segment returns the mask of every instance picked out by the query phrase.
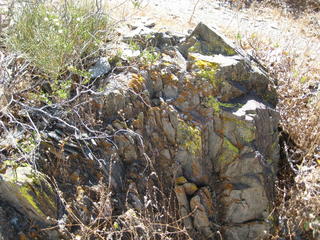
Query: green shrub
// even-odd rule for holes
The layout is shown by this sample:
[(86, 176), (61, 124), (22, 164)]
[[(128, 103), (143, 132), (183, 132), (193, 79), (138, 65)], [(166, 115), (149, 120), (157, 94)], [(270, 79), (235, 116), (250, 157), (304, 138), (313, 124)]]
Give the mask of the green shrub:
[(21, 53), (38, 69), (45, 75), (55, 79), (66, 71), (68, 65), (79, 64), (84, 58), (96, 53), (107, 36), (107, 32), (110, 31), (110, 24), (106, 15), (102, 13), (101, 9), (96, 9), (96, 5), (89, 2), (85, 4), (70, 1), (60, 6), (53, 6), (45, 2), (36, 4), (26, 3), (19, 7), (14, 8), (12, 15), (13, 23), (7, 32), (7, 44), (10, 49)]

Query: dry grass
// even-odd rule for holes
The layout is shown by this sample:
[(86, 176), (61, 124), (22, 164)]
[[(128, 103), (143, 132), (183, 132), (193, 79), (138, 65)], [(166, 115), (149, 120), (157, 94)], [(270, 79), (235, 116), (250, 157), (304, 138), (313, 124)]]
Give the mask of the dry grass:
[[(320, 69), (318, 51), (320, 35), (318, 22), (309, 21), (315, 18), (318, 19), (319, 13), (313, 11), (299, 15), (284, 14), (283, 8), (275, 8), (267, 10), (262, 10), (260, 5), (256, 5), (247, 11), (253, 15), (257, 12), (270, 15), (280, 21), (286, 21), (290, 29), (290, 34), (283, 35), (283, 40), (270, 35), (267, 39), (264, 32), (244, 32), (240, 39), (236, 39), (243, 48), (264, 64), (273, 78), (277, 81), (277, 90), (279, 97), (278, 111), (281, 115), (281, 127), (287, 137), (283, 143), (283, 157), (279, 173), (278, 196), (276, 210), (279, 216), (279, 228), (274, 240), (283, 237), (290, 239), (319, 239), (320, 235), (320, 166), (320, 114)], [(310, 44), (303, 46), (294, 41), (298, 37), (308, 38)], [(306, 1), (306, 4), (312, 4), (312, 1)], [(301, 10), (296, 8), (295, 14)], [(298, 3), (302, 1), (292, 1)]]
[[(172, 188), (163, 186), (156, 172), (152, 171), (146, 181), (146, 190), (143, 201), (141, 200), (141, 208), (133, 207), (130, 198), (134, 195), (136, 200), (140, 198), (133, 183), (129, 184), (125, 199), (122, 205), (121, 211), (115, 209), (115, 193), (112, 189), (111, 185), (101, 182), (90, 190), (78, 185), (75, 197), (70, 198), (73, 200), (68, 202), (56, 183), (56, 190), (59, 194), (60, 200), (65, 208), (67, 213), (67, 218), (60, 219), (57, 226), (65, 239), (79, 240), (102, 239), (112, 239), (133, 240), (137, 239), (146, 240), (191, 240), (190, 235), (183, 225), (183, 218), (180, 218), (178, 212), (178, 205)], [(89, 212), (84, 200), (94, 203)], [(94, 195), (96, 199), (91, 199), (89, 195)]]
[(224, 0), (224, 2), (230, 3), (230, 7), (231, 6), (239, 8), (250, 7), (255, 4), (259, 5), (263, 4), (270, 5), (274, 7), (283, 8), (285, 8), (292, 13), (311, 12), (319, 11), (320, 9), (320, 1), (318, 0)]

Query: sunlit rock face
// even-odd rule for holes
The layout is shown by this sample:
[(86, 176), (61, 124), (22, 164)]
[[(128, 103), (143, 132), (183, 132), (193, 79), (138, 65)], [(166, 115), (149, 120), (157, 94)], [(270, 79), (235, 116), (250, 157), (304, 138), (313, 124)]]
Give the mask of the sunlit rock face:
[[(141, 213), (149, 206), (148, 192), (151, 185), (158, 188), (160, 184), (166, 193), (174, 192), (185, 228), (197, 239), (217, 239), (221, 236), (226, 240), (261, 239), (272, 230), (272, 205), (274, 198), (274, 185), (279, 157), (278, 133), (277, 129), (279, 116), (275, 109), (277, 98), (271, 81), (257, 62), (252, 62), (230, 43), (208, 26), (200, 23), (189, 36), (178, 36), (168, 33), (156, 33), (149, 30), (144, 34), (143, 28), (126, 36), (123, 41), (126, 50), (130, 41), (138, 41), (142, 52), (146, 46), (153, 46), (158, 54), (142, 53), (143, 63), (136, 66), (122, 67), (107, 71), (95, 81), (97, 93), (83, 97), (80, 116), (86, 116), (86, 123), (94, 122), (95, 129), (98, 133), (95, 138), (90, 138), (92, 132), (83, 135), (73, 136), (74, 131), (67, 126), (58, 123), (54, 129), (46, 131), (46, 139), (39, 147), (42, 158), (39, 161), (39, 169), (49, 175), (56, 177), (59, 187), (65, 192), (66, 202), (71, 202), (79, 219), (84, 223), (100, 215), (94, 209), (93, 204), (86, 201), (86, 197), (95, 196), (100, 190), (97, 186), (103, 182), (112, 194), (113, 201), (109, 201), (105, 210), (105, 216), (110, 216), (128, 213), (128, 208)], [(59, 166), (66, 158), (68, 163), (67, 167)], [(61, 150), (61, 139), (66, 139)], [(40, 218), (36, 213), (32, 217)]]
[[(174, 187), (180, 209), (180, 214), (185, 217), (184, 222), (187, 229), (193, 229), (206, 239), (214, 238), (218, 231), (224, 235), (224, 239), (260, 239), (272, 230), (272, 224), (269, 220), (272, 208), (273, 188), (279, 156), (278, 135), (277, 129), (279, 117), (275, 109), (277, 98), (271, 81), (257, 62), (252, 62), (220, 35), (206, 25), (200, 23), (189, 37), (181, 38), (168, 34), (148, 33), (147, 42), (152, 42), (161, 52), (161, 56), (154, 63), (131, 76), (130, 70), (124, 73), (118, 86), (117, 94), (121, 93), (116, 102), (113, 96), (111, 106), (101, 104), (102, 109), (113, 109), (113, 112), (122, 112), (125, 119), (132, 119), (129, 133), (122, 133), (114, 138), (119, 148), (115, 153), (125, 165), (131, 164), (142, 165), (142, 153), (135, 133), (139, 134), (144, 141), (146, 152), (156, 167), (158, 173), (166, 178), (168, 188), (171, 182), (176, 182)], [(107, 99), (110, 94), (109, 86), (114, 87), (113, 81), (117, 76), (109, 75), (109, 83), (105, 86)], [(131, 39), (145, 39), (143, 34), (136, 34)], [(113, 119), (114, 113), (103, 116)], [(142, 188), (138, 180), (137, 187)], [(165, 48), (161, 43), (166, 42)]]

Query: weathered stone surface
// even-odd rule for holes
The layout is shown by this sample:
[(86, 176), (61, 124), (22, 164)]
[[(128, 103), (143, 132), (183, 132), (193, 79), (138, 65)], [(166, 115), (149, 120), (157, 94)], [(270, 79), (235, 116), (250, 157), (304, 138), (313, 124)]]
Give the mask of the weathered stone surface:
[(127, 135), (117, 135), (113, 138), (115, 138), (115, 143), (117, 144), (119, 152), (120, 157), (122, 158), (125, 163), (131, 163), (136, 160), (138, 156), (136, 150), (136, 143), (133, 136)]
[[(41, 143), (41, 154), (51, 160), (46, 162), (45, 158), (38, 159), (42, 170), (58, 177), (60, 187), (69, 191), (69, 201), (82, 222), (88, 223), (99, 215), (88, 199), (98, 196), (102, 189), (92, 187), (100, 184), (108, 189), (105, 216), (116, 215), (126, 217), (135, 224), (139, 221), (131, 207), (142, 214), (152, 206), (163, 210), (162, 206), (154, 206), (150, 201), (155, 196), (167, 197), (174, 191), (184, 225), (189, 230), (198, 234), (194, 239), (213, 239), (216, 231), (221, 232), (226, 240), (258, 239), (268, 233), (273, 226), (266, 220), (271, 213), (273, 198), (273, 188), (279, 156), (278, 135), (277, 129), (279, 116), (275, 110), (276, 96), (270, 81), (264, 71), (250, 62), (246, 56), (242, 56), (232, 45), (212, 29), (201, 23), (189, 37), (184, 38), (167, 33), (153, 33), (150, 29), (141, 34), (148, 27), (131, 24), (132, 32), (124, 37), (124, 41), (138, 41), (141, 53), (146, 46), (154, 46), (159, 52), (159, 59), (151, 63), (128, 63), (131, 57), (124, 57), (124, 66), (118, 67), (110, 74), (100, 77), (94, 87), (98, 91), (88, 96), (83, 108), (87, 111), (85, 123), (90, 122), (87, 133), (76, 138), (65, 128), (58, 131), (46, 131), (46, 141)], [(67, 143), (61, 144), (61, 139), (68, 139)], [(43, 220), (34, 209), (34, 215)], [(69, 166), (62, 167), (61, 161)], [(123, 47), (128, 50), (128, 43)]]
[(208, 238), (212, 237), (213, 236), (213, 232), (210, 229), (210, 223), (205, 207), (202, 205), (200, 197), (198, 195), (194, 197), (193, 197), (190, 202), (191, 211), (195, 212), (194, 213), (193, 218), (194, 219), (193, 222), (195, 228), (201, 232)]
[(236, 240), (251, 239), (263, 239), (268, 236), (268, 232), (270, 231), (269, 226), (268, 224), (259, 222), (251, 222), (253, 223), (249, 223), (236, 226), (228, 227), (224, 228), (224, 234), (227, 240), (228, 239)]
[[(251, 64), (246, 57), (238, 55), (237, 51), (230, 51), (231, 45), (223, 40), (221, 36), (212, 32), (210, 28), (199, 24), (193, 34), (180, 48), (185, 56), (191, 61), (191, 68), (202, 81), (210, 82), (206, 87), (207, 92), (202, 92), (203, 96), (210, 95), (207, 105), (213, 108), (213, 115), (212, 120), (206, 122), (203, 133), (204, 149), (213, 165), (213, 174), (220, 180), (211, 187), (216, 190), (217, 203), (224, 208), (218, 211), (219, 218), (227, 225), (231, 226), (232, 231), (225, 232), (225, 239), (254, 239), (265, 231), (269, 230), (266, 220), (270, 212), (273, 188), (272, 188), (279, 156), (279, 149), (277, 135), (277, 127), (278, 117), (276, 112), (271, 108), (276, 102), (276, 96), (274, 90), (268, 87), (271, 83), (264, 72), (256, 66)], [(249, 227), (244, 222), (258, 222)], [(183, 164), (187, 166), (190, 160), (186, 160)], [(180, 157), (183, 162), (188, 156)], [(180, 108), (185, 111), (187, 107)], [(196, 202), (196, 197), (192, 202)]]
[(15, 168), (11, 167), (6, 169), (5, 173), (0, 174), (0, 198), (10, 202), (15, 207), (32, 219), (45, 224), (50, 224), (54, 223), (57, 216), (57, 197), (54, 191), (46, 179), (44, 175), (34, 170), (29, 166), (23, 166)]
[(193, 227), (190, 215), (190, 206), (183, 186), (176, 186), (175, 189), (175, 193), (178, 201), (179, 207), (180, 216), (184, 218), (184, 224), (187, 229), (191, 230)]
[(6, 213), (2, 207), (0, 205), (0, 240), (12, 239), (13, 237), (14, 230), (13, 225), (12, 227), (8, 221), (8, 216), (7, 218)]
[[(251, 240), (256, 239), (270, 231), (271, 227), (266, 218), (271, 214), (273, 198), (273, 185), (279, 157), (278, 135), (277, 131), (278, 113), (273, 109), (277, 101), (271, 82), (263, 70), (243, 56), (224, 38), (203, 24), (199, 24), (191, 35), (184, 41), (180, 36), (175, 37), (166, 33), (154, 34), (147, 38), (145, 34), (133, 33), (129, 40), (139, 39), (141, 52), (145, 45), (152, 44), (161, 51), (161, 57), (152, 66), (122, 70), (118, 74), (113, 73), (99, 83), (99, 88), (103, 87), (103, 92), (94, 98), (98, 108), (98, 119), (113, 126), (108, 128), (114, 145), (103, 155), (103, 159), (110, 159), (109, 155), (113, 154), (113, 161), (118, 163), (116, 170), (122, 173), (111, 174), (112, 191), (118, 191), (118, 204), (125, 199), (131, 207), (143, 212), (146, 175), (146, 170), (150, 165), (155, 166), (158, 175), (163, 177), (163, 185), (168, 186), (175, 182), (174, 190), (179, 206), (179, 213), (187, 230), (195, 230), (204, 239), (213, 239), (214, 233), (218, 230), (223, 233), (223, 238), (227, 240), (246, 239)], [(123, 205), (119, 204), (118, 208), (122, 209)], [(131, 27), (136, 31), (140, 28)]]
[(199, 23), (192, 33), (190, 37), (196, 37), (198, 41), (195, 43), (194, 47), (198, 47), (199, 45), (199, 50), (207, 55), (220, 54), (228, 56), (237, 55), (237, 53), (232, 43), (215, 30), (202, 23)]

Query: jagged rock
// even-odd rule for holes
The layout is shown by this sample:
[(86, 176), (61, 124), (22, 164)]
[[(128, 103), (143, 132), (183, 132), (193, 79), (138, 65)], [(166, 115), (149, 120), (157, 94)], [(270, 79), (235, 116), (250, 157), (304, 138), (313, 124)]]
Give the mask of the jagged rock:
[(175, 50), (174, 62), (177, 64), (182, 71), (186, 71), (187, 69), (187, 62), (186, 60), (178, 50)]
[(29, 166), (22, 166), (15, 168), (13, 166), (6, 169), (5, 173), (0, 174), (0, 198), (10, 202), (14, 207), (25, 214), (29, 217), (44, 224), (54, 224), (57, 217), (57, 197), (54, 191), (46, 179), (44, 175), (36, 171)]
[[(128, 191), (128, 198), (132, 207), (138, 210), (143, 208), (140, 194), (144, 192), (143, 181), (144, 177), (138, 170), (147, 165), (140, 153), (148, 154), (150, 162), (156, 166), (157, 173), (164, 177), (164, 182), (168, 186), (174, 181), (173, 177), (177, 176), (174, 190), (178, 202), (180, 216), (188, 230), (196, 229), (204, 239), (211, 239), (219, 224), (226, 240), (243, 239), (252, 240), (270, 231), (271, 227), (266, 218), (271, 214), (273, 198), (273, 185), (276, 175), (279, 153), (277, 126), (279, 118), (274, 108), (277, 100), (271, 81), (257, 63), (251, 62), (247, 56), (243, 56), (227, 40), (210, 28), (201, 23), (186, 40), (182, 42), (183, 38), (164, 33), (154, 34), (147, 38), (142, 34), (129, 37), (140, 40), (142, 50), (145, 43), (152, 44), (162, 51), (161, 59), (153, 65), (133, 73), (129, 70), (111, 74), (103, 81), (103, 94), (95, 99), (98, 107), (98, 118), (105, 122), (113, 122), (109, 132), (121, 131), (112, 137), (116, 146), (112, 153), (117, 156), (116, 161), (121, 162), (121, 175), (111, 179), (115, 190), (120, 187), (122, 192), (129, 188), (124, 183), (126, 178), (135, 182), (136, 191)], [(143, 149), (139, 146), (142, 138), (144, 142)], [(137, 132), (141, 138), (133, 136)]]
[(170, 121), (169, 117), (162, 116), (161, 123), (162, 121), (162, 127), (165, 135), (170, 143), (173, 144), (176, 142), (176, 131), (172, 125)]
[[(189, 69), (194, 72), (203, 81), (209, 81), (205, 88), (207, 92), (198, 93), (198, 90), (194, 92), (204, 96), (210, 96), (207, 105), (213, 108), (213, 115), (212, 120), (205, 122), (203, 144), (209, 157), (201, 165), (207, 161), (211, 161), (213, 165), (212, 175), (221, 180), (212, 186), (217, 191), (217, 202), (224, 208), (219, 210), (218, 216), (228, 225), (234, 225), (233, 233), (227, 232), (224, 238), (232, 240), (239, 236), (249, 236), (240, 239), (255, 239), (259, 231), (261, 235), (264, 231), (268, 231), (266, 220), (271, 211), (270, 206), (272, 202), (273, 183), (279, 156), (279, 150), (277, 132), (278, 115), (272, 108), (276, 103), (276, 95), (273, 89), (269, 87), (270, 81), (262, 70), (250, 63), (246, 57), (239, 55), (237, 50), (233, 50), (230, 43), (226, 42), (223, 38), (206, 26), (199, 24), (194, 32), (180, 48), (185, 56), (191, 61)], [(193, 160), (186, 154), (179, 159), (184, 167)], [(257, 224), (249, 227), (244, 223), (256, 220)], [(187, 105), (181, 100), (181, 109), (186, 111)], [(195, 174), (190, 172), (191, 177), (185, 174), (190, 180)], [(193, 202), (199, 202), (195, 196)], [(243, 228), (235, 226), (242, 224)], [(206, 217), (201, 215), (203, 221)], [(192, 83), (194, 87), (198, 83)], [(184, 98), (188, 102), (190, 98)], [(263, 230), (259, 226), (265, 226)], [(193, 120), (197, 119), (192, 115)]]
[(256, 179), (260, 176), (242, 176), (244, 177), (233, 178), (231, 181), (236, 183), (227, 183), (231, 186), (226, 185), (225, 189), (226, 188), (222, 194), (226, 194), (221, 200), (225, 206), (227, 206), (223, 217), (224, 221), (231, 223), (241, 223), (249, 221), (256, 220), (266, 219), (269, 213), (268, 204), (268, 199), (266, 194), (266, 190), (261, 183), (264, 179)]
[(244, 56), (236, 55), (230, 56), (216, 55), (208, 56), (196, 53), (189, 53), (188, 58), (194, 62), (193, 67), (194, 69), (199, 71), (199, 75), (207, 77), (214, 85), (218, 98), (223, 102), (227, 102), (245, 95), (249, 93), (251, 94), (255, 94), (263, 99), (274, 105), (276, 104), (276, 94), (273, 88), (268, 89), (269, 80), (263, 71), (255, 66), (250, 65)]
[(203, 233), (208, 239), (213, 236), (213, 233), (210, 228), (210, 222), (205, 208), (202, 204), (199, 196), (198, 195), (194, 197), (193, 197), (190, 202), (191, 211), (193, 211), (194, 212), (193, 217), (193, 223), (196, 229)]
[(128, 135), (117, 135), (113, 138), (115, 138), (115, 141), (118, 146), (120, 155), (125, 163), (131, 163), (137, 159), (138, 157), (136, 149), (135, 142), (132, 136)]
[(237, 55), (237, 53), (232, 43), (224, 37), (219, 33), (218, 33), (216, 29), (213, 29), (202, 23), (199, 23), (195, 29), (193, 31), (189, 37), (189, 39), (192, 39), (192, 43), (188, 47), (187, 52), (194, 51), (199, 51), (204, 54), (209, 55), (220, 54), (228, 56)]
[(185, 219), (183, 219), (184, 225), (187, 228), (185, 229), (191, 230), (193, 227), (190, 215), (190, 207), (185, 191), (183, 186), (176, 186), (174, 190), (178, 201), (179, 206), (179, 210), (180, 216)]
[(197, 194), (200, 198), (202, 205), (205, 207), (207, 215), (210, 218), (214, 217), (216, 209), (214, 208), (216, 207), (214, 201), (213, 197), (211, 196), (213, 195), (209, 187), (202, 187), (197, 193)]

